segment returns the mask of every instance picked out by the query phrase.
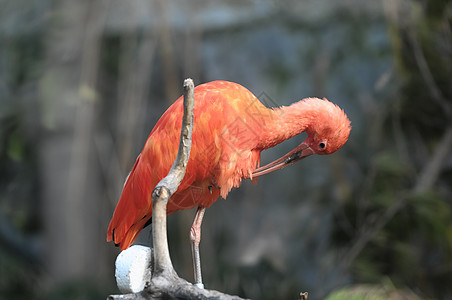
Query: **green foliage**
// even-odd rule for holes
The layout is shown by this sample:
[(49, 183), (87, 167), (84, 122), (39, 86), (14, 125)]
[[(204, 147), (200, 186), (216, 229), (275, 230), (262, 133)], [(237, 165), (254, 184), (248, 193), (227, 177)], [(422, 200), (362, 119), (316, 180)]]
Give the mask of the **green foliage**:
[[(404, 206), (384, 227), (377, 231), (363, 251), (353, 263), (352, 268), (355, 279), (360, 282), (379, 283), (381, 276), (389, 276), (396, 285), (402, 287), (408, 286), (413, 288), (417, 287), (434, 295), (439, 291), (447, 292), (444, 282), (452, 281), (452, 271), (443, 268), (443, 266), (452, 264), (452, 249), (451, 245), (452, 219), (450, 205), (440, 195), (430, 192), (425, 194), (408, 197)], [(399, 191), (407, 187), (401, 183), (405, 177), (405, 172), (400, 170), (398, 166), (388, 167), (392, 164), (382, 164), (381, 174), (377, 175), (375, 184), (378, 188), (373, 189), (369, 205), (364, 212), (351, 203), (347, 204), (350, 219), (354, 221), (358, 218), (357, 214), (363, 214), (369, 218), (383, 215), (395, 202), (400, 195)], [(343, 245), (345, 235), (338, 233), (337, 238), (339, 243)]]
[[(373, 161), (367, 168), (369, 185), (368, 191), (358, 195), (361, 199), (359, 203), (353, 200), (345, 204), (344, 211), (357, 233), (363, 228), (374, 228), (378, 222), (402, 200), (401, 208), (380, 228), (371, 234), (370, 240), (352, 264), (354, 281), (379, 284), (382, 277), (388, 276), (397, 288), (407, 287), (421, 291), (430, 297), (450, 297), (452, 290), (448, 282), (452, 282), (452, 269), (443, 267), (452, 265), (452, 218), (449, 185), (445, 177), (447, 172), (443, 172), (436, 185), (444, 187), (415, 193), (418, 178), (436, 148), (441, 146), (439, 142), (444, 134), (448, 116), (444, 108), (452, 105), (450, 83), (452, 75), (452, 58), (445, 45), (451, 42), (452, 36), (447, 29), (452, 19), (450, 2), (437, 0), (424, 3), (417, 1), (410, 1), (411, 6), (399, 7), (408, 19), (403, 21), (390, 23), (395, 60), (398, 64), (398, 73), (402, 79), (402, 86), (386, 119), (386, 124), (397, 124), (400, 120), (398, 133), (390, 126), (384, 126), (386, 141), (393, 141), (372, 157)], [(334, 293), (327, 299), (399, 299), (388, 294), (380, 287), (359, 286), (341, 290)], [(355, 242), (345, 233), (338, 229), (334, 235), (337, 244), (343, 246)], [(404, 143), (407, 148), (407, 156), (403, 157), (397, 144)], [(422, 147), (430, 151), (419, 154), (418, 149)], [(433, 90), (439, 92), (439, 96)]]
[(34, 268), (25, 262), (8, 254), (0, 248), (0, 296), (5, 297), (6, 295), (8, 299), (26, 299), (32, 297), (33, 294), (34, 284), (36, 284), (37, 274)]
[[(452, 60), (448, 46), (452, 38), (449, 28), (452, 17), (452, 3), (445, 1), (429, 1), (425, 8), (419, 1), (411, 1), (412, 7), (408, 10), (411, 14), (408, 27), (392, 23), (393, 32), (394, 55), (404, 82), (401, 92), (401, 117), (406, 124), (414, 124), (420, 128), (422, 134), (427, 134), (431, 136), (438, 136), (447, 122), (444, 107), (437, 105), (438, 96), (433, 95), (432, 89), (436, 89), (443, 98), (451, 105), (452, 93), (450, 86), (450, 79), (452, 75)], [(432, 82), (425, 78), (431, 77)]]
[(23, 138), (15, 134), (11, 136), (9, 140), (8, 145), (7, 153), (10, 158), (16, 161), (20, 161), (23, 157), (25, 149)]
[(341, 289), (330, 294), (325, 300), (403, 300), (420, 300), (420, 298), (413, 293), (409, 291), (398, 290), (391, 286), (383, 285), (357, 285)]

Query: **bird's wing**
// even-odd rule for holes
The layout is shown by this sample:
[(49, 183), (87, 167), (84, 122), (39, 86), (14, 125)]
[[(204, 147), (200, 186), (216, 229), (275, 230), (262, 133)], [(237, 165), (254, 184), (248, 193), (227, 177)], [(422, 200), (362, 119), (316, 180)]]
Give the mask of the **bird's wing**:
[[(242, 178), (249, 177), (248, 173), (256, 167), (260, 153), (252, 150), (265, 110), (255, 96), (242, 86), (229, 82), (218, 81), (198, 86), (195, 90), (194, 125), (190, 157), (185, 176), (175, 194), (168, 203), (168, 213), (200, 205), (209, 206), (220, 195), (225, 198), (231, 188), (239, 185)], [(128, 248), (152, 215), (152, 200), (150, 196), (157, 183), (167, 175), (176, 157), (179, 145), (183, 111), (183, 101), (182, 96), (164, 113), (153, 129), (124, 186), (123, 191), (109, 226), (107, 237), (108, 241), (114, 240), (122, 249)]]

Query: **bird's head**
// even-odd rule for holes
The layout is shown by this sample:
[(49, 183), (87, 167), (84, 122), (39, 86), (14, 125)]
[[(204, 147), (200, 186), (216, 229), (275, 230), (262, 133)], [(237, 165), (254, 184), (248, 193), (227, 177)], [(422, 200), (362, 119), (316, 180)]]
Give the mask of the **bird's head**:
[(351, 130), (350, 121), (342, 109), (325, 99), (323, 100), (316, 98), (309, 98), (302, 101), (300, 105), (303, 107), (304, 117), (304, 122), (307, 124), (304, 130), (309, 135), (302, 143), (293, 150), (281, 158), (270, 163), (253, 171), (252, 176), (260, 176), (285, 167), (313, 154), (325, 155), (334, 153), (343, 146), (348, 139)]
[(312, 99), (308, 99), (305, 101), (312, 101), (313, 111), (311, 120), (307, 129), (308, 137), (300, 146), (303, 146), (312, 151), (312, 154), (318, 154), (322, 155), (334, 153), (343, 146), (348, 139), (351, 128), (349, 119), (341, 108), (327, 100)]

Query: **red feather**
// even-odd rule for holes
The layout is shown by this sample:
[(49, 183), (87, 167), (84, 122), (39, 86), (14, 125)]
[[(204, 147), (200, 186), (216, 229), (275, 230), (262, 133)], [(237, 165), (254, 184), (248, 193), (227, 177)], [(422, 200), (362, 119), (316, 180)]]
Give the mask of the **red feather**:
[[(237, 84), (229, 82), (217, 81), (195, 87), (194, 125), (190, 158), (185, 176), (177, 191), (170, 199), (167, 209), (168, 214), (184, 209), (190, 209), (198, 206), (209, 207), (220, 195), (225, 198), (232, 187), (239, 186), (242, 178), (256, 168), (259, 161), (260, 150), (250, 150), (257, 140), (257, 133), (249, 135), (251, 130), (258, 130), (258, 124), (247, 125), (248, 119), (242, 120), (235, 118), (252, 105), (256, 105), (265, 108), (253, 94), (243, 87)], [(153, 129), (143, 149), (125, 183), (121, 197), (118, 203), (108, 229), (107, 242), (112, 240), (123, 249), (128, 248), (136, 238), (138, 234), (152, 215), (152, 203), (150, 195), (157, 183), (167, 175), (176, 157), (179, 144), (183, 111), (183, 97), (181, 97), (164, 113)], [(231, 134), (243, 133), (243, 140), (231, 139)]]
[[(312, 98), (297, 102), (288, 107), (272, 109), (266, 108), (250, 91), (235, 82), (215, 81), (195, 87), (194, 123), (191, 152), (185, 176), (178, 189), (168, 202), (167, 213), (171, 214), (179, 210), (188, 209), (199, 206), (208, 207), (220, 196), (225, 198), (231, 189), (240, 185), (242, 179), (252, 177), (252, 173), (259, 165), (261, 151), (275, 145), (304, 131), (308, 132), (312, 153), (329, 154), (340, 148), (347, 140), (350, 130), (350, 122), (342, 111), (329, 101)], [(174, 161), (178, 151), (183, 111), (183, 97), (181, 97), (164, 113), (151, 132), (144, 147), (127, 179), (108, 229), (107, 241), (113, 241), (123, 249), (129, 248), (152, 215), (152, 203), (151, 194), (157, 183), (167, 175)], [(329, 140), (327, 149), (318, 149), (315, 142)]]

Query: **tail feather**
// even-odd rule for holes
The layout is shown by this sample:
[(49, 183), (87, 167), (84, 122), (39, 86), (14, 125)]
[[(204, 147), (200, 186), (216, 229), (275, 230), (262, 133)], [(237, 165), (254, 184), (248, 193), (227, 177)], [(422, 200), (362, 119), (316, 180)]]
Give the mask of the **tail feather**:
[(143, 176), (142, 168), (139, 167), (141, 154), (137, 159), (125, 183), (121, 196), (109, 225), (107, 233), (107, 242), (113, 241), (117, 245), (123, 250), (127, 249), (136, 239), (138, 235), (150, 218), (152, 214), (152, 205), (149, 196), (149, 182), (145, 182), (147, 176)]
[(129, 229), (121, 239), (117, 241), (115, 241), (115, 245), (119, 246), (121, 250), (124, 250), (130, 247), (136, 239), (141, 231), (145, 226), (146, 221), (143, 221), (132, 225)]

